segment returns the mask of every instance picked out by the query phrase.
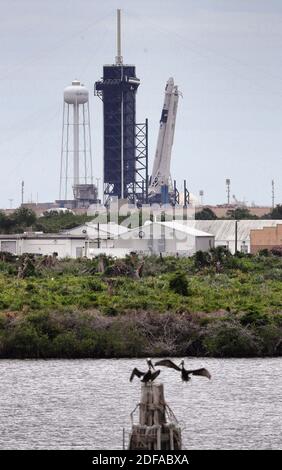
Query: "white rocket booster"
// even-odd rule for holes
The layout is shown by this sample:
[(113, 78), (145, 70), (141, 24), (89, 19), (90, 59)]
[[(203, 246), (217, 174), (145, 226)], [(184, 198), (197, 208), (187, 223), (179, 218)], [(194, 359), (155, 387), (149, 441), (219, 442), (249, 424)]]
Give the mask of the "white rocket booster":
[(157, 146), (150, 183), (149, 188), (149, 197), (161, 193), (161, 186), (169, 186), (170, 176), (170, 168), (172, 147), (173, 143), (179, 94), (178, 87), (174, 83), (173, 78), (169, 78), (166, 85), (165, 92), (164, 106), (163, 107), (160, 122), (160, 127), (158, 137)]

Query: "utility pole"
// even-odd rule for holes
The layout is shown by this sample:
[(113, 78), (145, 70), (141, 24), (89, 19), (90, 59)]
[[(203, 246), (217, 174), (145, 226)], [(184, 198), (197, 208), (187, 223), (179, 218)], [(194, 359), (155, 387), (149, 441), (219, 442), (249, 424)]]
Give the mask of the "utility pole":
[(99, 199), (99, 182), (101, 178), (99, 177), (96, 178), (97, 193), (97, 199)]
[(235, 255), (237, 254), (238, 250), (238, 222), (239, 221), (235, 220)]

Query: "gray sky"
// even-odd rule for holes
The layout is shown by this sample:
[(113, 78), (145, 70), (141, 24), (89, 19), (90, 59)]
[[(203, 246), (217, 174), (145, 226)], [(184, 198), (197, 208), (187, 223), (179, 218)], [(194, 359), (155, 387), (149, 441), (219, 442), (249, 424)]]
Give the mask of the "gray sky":
[(137, 95), (137, 121), (149, 118), (150, 170), (153, 160), (166, 80), (172, 75), (184, 95), (179, 104), (172, 162), (172, 176), (182, 184), (183, 177), (187, 179), (191, 191), (196, 194), (203, 188), (205, 203), (222, 203), (226, 201), (225, 178), (231, 178), (231, 194), (250, 203), (271, 205), (271, 179), (276, 179), (276, 202), (282, 202), (282, 174), (281, 170), (282, 142), (282, 0), (120, 0), (74, 0), (0, 0), (1, 11), (0, 20), (0, 207), (9, 207), (9, 198), (13, 199), (14, 206), (20, 202), (20, 180), (25, 179), (26, 199), (39, 197), (39, 201), (49, 201), (58, 198), (63, 98), (63, 90), (73, 79), (78, 78), (89, 88), (95, 177), (102, 177), (102, 103), (92, 92), (94, 82), (102, 76), (103, 63), (112, 63), (116, 54), (115, 47), (116, 8), (123, 9), (123, 62), (136, 64), (137, 76), (142, 80)]

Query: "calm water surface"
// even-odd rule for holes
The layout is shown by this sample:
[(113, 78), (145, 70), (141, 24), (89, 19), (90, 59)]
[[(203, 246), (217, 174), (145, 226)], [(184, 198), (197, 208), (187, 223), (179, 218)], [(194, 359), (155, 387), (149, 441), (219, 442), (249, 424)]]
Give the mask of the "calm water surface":
[[(144, 370), (144, 360), (112, 360), (0, 360), (0, 367), (0, 449), (122, 449), (122, 429), (130, 430), (130, 413), (139, 401), (140, 386), (138, 380), (130, 384), (128, 380), (130, 372), (134, 366)], [(206, 366), (212, 374), (212, 381), (195, 376), (189, 384), (182, 384), (177, 372), (169, 369), (163, 370), (161, 376), (165, 384), (165, 397), (179, 420), (183, 430), (184, 449), (282, 449), (282, 378), (281, 374), (282, 358), (270, 359), (186, 359), (189, 368)]]

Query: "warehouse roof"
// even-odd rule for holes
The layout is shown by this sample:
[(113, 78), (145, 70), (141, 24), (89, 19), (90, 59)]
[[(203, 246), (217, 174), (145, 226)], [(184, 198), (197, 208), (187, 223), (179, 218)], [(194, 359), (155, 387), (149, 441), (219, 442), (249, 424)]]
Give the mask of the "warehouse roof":
[(85, 235), (77, 235), (58, 233), (45, 233), (27, 232), (29, 233), (11, 234), (0, 234), (0, 240), (4, 240), (31, 239), (86, 239)]
[[(196, 220), (194, 221), (184, 221), (181, 223), (186, 223), (192, 225), (197, 229), (205, 231), (214, 234), (216, 240), (226, 240), (226, 241), (235, 239), (235, 220)], [(275, 226), (281, 222), (281, 220), (274, 220), (267, 219), (263, 220), (238, 220), (238, 229), (237, 234), (238, 240), (248, 240), (250, 236), (250, 231), (254, 229), (259, 229), (265, 227), (270, 227)]]
[(122, 234), (128, 231), (128, 228), (118, 224), (111, 222), (107, 224), (99, 223), (99, 228), (97, 222), (92, 221), (82, 225), (74, 227), (75, 228), (65, 230), (61, 233), (71, 234), (74, 233), (78, 234), (81, 233), (90, 237), (98, 238), (99, 237), (104, 239), (117, 236)]
[(189, 224), (183, 223), (179, 221), (175, 220), (176, 221), (158, 222), (163, 225), (174, 229), (180, 231), (184, 232), (189, 235), (197, 237), (211, 237), (215, 236), (207, 231), (205, 231), (201, 230)]

